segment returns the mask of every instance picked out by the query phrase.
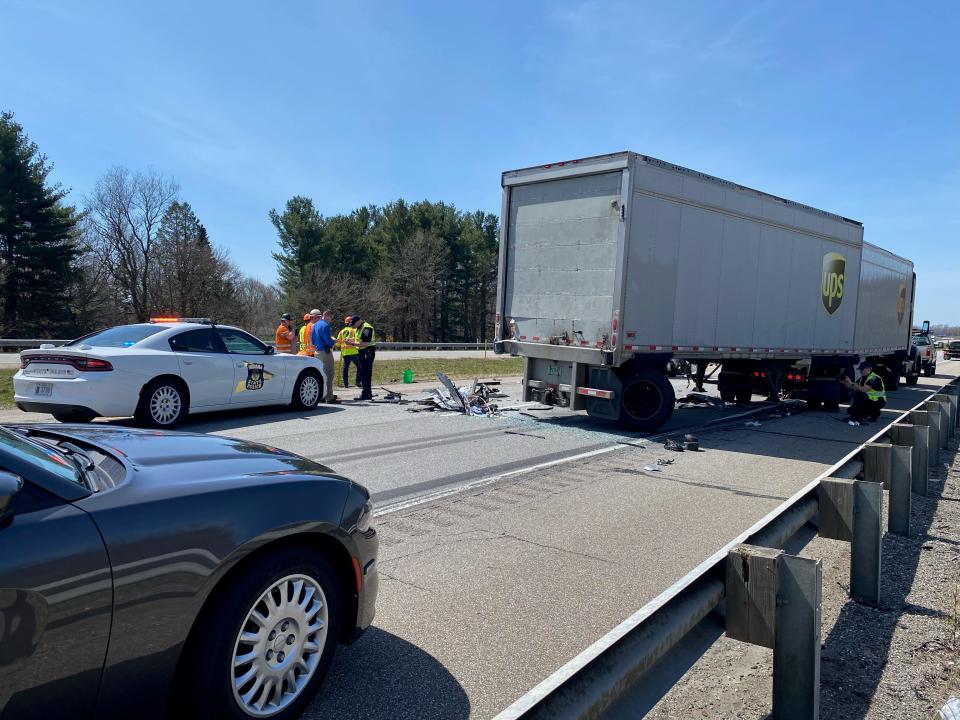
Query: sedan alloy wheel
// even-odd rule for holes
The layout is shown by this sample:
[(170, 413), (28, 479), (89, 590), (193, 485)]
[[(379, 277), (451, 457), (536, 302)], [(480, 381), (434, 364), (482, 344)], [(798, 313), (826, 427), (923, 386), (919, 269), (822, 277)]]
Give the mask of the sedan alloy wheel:
[(327, 640), (329, 618), (327, 600), (322, 588), (317, 581), (303, 574), (295, 574), (281, 578), (262, 594), (249, 610), (235, 642), (232, 660), (233, 691), (235, 700), (243, 711), (252, 717), (269, 717), (280, 712), (298, 698), (315, 673)]

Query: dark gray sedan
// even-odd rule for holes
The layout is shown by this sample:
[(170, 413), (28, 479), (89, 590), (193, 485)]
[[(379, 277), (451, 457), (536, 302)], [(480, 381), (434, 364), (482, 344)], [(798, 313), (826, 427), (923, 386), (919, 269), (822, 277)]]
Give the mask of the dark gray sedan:
[(26, 425), (0, 427), (0, 716), (4, 718), (292, 718), (299, 715), (323, 681), (338, 643), (350, 642), (372, 622), (377, 591), (377, 533), (370, 527), (371, 507), (367, 490), (317, 463), (272, 447), (207, 435), (141, 430), (110, 426)]

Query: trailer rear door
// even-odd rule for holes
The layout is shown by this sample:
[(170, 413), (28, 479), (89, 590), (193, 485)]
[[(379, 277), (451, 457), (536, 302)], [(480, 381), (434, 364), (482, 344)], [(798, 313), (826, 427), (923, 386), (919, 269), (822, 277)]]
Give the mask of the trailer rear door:
[(621, 187), (623, 171), (614, 171), (595, 175), (577, 176), (513, 186), (510, 191), (503, 315), (516, 323), (516, 338), (521, 341), (546, 343), (557, 337), (564, 344), (596, 346), (610, 330), (613, 315), (621, 216)]

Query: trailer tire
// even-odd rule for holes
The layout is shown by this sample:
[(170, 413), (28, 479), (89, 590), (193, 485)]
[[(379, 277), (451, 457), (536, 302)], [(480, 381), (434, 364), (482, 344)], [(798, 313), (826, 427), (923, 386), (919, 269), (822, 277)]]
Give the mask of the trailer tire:
[(736, 401), (741, 404), (750, 404), (752, 400), (752, 390), (748, 389), (743, 389), (736, 392)]
[(823, 405), (823, 401), (819, 400), (807, 399), (806, 402), (806, 407), (808, 411), (816, 411), (821, 409)]
[(735, 390), (725, 390), (720, 391), (721, 400), (725, 403), (734, 403), (736, 400), (736, 396), (737, 394)]
[(619, 424), (635, 431), (652, 431), (664, 424), (671, 417), (675, 404), (675, 393), (672, 385), (662, 371), (651, 369), (645, 369), (624, 380), (620, 403)]
[(822, 402), (823, 410), (827, 412), (838, 412), (840, 405), (839, 401), (833, 400), (826, 400)]
[(907, 374), (905, 377), (905, 384), (909, 386), (913, 386), (917, 385), (919, 378), (919, 374)]

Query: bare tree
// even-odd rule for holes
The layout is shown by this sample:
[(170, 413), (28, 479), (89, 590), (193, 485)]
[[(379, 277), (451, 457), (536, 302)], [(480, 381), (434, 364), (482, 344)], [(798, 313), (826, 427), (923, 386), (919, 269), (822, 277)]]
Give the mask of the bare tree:
[(131, 174), (129, 170), (119, 166), (112, 169), (99, 179), (87, 204), (93, 231), (91, 241), (94, 251), (124, 303), (129, 307), (135, 320), (141, 322), (148, 319), (153, 308), (153, 300), (151, 295), (157, 236), (161, 221), (168, 207), (177, 198), (178, 186), (174, 181), (153, 170), (147, 173)]

